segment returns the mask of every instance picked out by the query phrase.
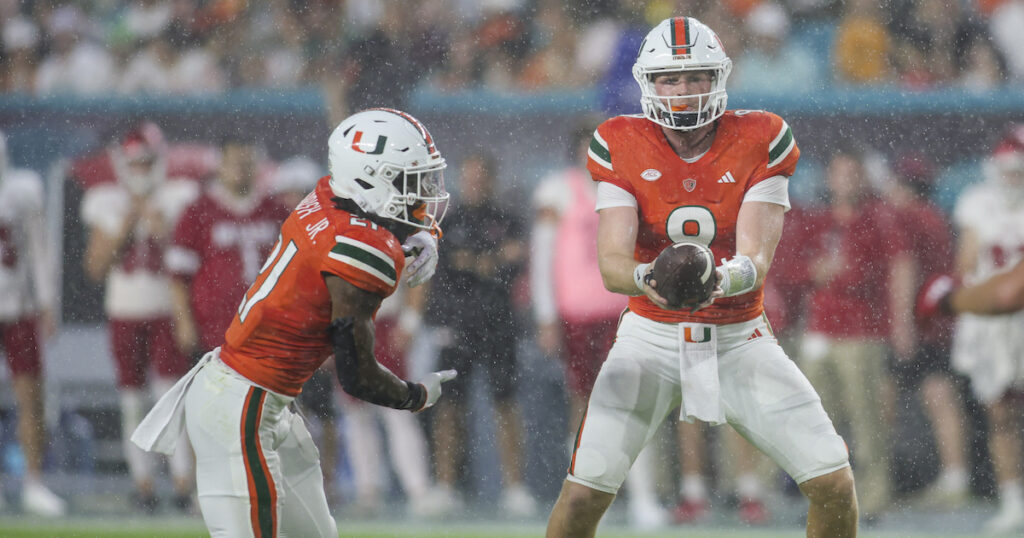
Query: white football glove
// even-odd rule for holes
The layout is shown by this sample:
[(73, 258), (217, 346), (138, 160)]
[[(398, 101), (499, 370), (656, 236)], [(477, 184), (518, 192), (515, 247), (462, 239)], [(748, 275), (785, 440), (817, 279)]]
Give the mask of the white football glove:
[(454, 379), (457, 375), (457, 371), (453, 369), (431, 372), (419, 383), (425, 388), (427, 395), (424, 405), (417, 411), (422, 411), (431, 407), (437, 402), (442, 393), (442, 383)]
[(410, 287), (415, 287), (429, 280), (435, 273), (438, 261), (438, 255), (437, 240), (429, 232), (424, 230), (408, 237), (402, 248), (407, 257), (412, 255), (413, 259), (406, 267), (407, 282)]

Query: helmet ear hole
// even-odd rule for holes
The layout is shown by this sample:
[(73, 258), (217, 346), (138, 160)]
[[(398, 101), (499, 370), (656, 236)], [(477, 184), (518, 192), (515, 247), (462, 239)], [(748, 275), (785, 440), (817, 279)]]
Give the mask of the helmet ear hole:
[(367, 182), (359, 178), (355, 178), (355, 182), (361, 187), (366, 190), (369, 190), (373, 188), (373, 186)]

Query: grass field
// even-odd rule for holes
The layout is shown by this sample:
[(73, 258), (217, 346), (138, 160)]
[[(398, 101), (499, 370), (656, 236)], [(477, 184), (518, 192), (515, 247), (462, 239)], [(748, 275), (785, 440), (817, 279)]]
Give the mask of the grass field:
[[(194, 538), (208, 536), (200, 521), (176, 519), (71, 519), (58, 522), (11, 517), (0, 519), (0, 536), (7, 538)], [(543, 524), (519, 525), (500, 522), (488, 523), (465, 523), (451, 524), (437, 523), (339, 522), (339, 535), (345, 538), (518, 538), (543, 536)], [(784, 529), (706, 528), (678, 528), (642, 533), (610, 525), (602, 527), (598, 535), (613, 538), (790, 538), (802, 536), (804, 530), (797, 528)], [(860, 535), (866, 537), (891, 538), (966, 538), (969, 534), (947, 534), (932, 532), (878, 531), (863, 529)]]

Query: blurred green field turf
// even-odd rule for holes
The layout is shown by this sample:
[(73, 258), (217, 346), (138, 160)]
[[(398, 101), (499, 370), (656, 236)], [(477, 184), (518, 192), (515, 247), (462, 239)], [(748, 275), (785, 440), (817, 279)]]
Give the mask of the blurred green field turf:
[[(208, 536), (198, 520), (165, 519), (110, 518), (73, 519), (57, 521), (9, 517), (2, 517), (0, 521), (0, 538), (196, 538)], [(518, 538), (544, 536), (543, 524), (518, 525), (499, 522), (489, 523), (410, 523), (362, 522), (356, 523), (339, 521), (339, 536), (343, 538)], [(678, 528), (652, 532), (639, 532), (613, 526), (602, 526), (598, 533), (599, 537), (630, 538), (677, 538), (683, 536), (690, 538), (790, 538), (803, 536), (803, 529), (756, 529), (728, 528), (724, 529)], [(873, 532), (869, 529), (862, 529), (859, 536), (885, 538), (965, 538), (969, 535), (943, 534), (939, 533)]]

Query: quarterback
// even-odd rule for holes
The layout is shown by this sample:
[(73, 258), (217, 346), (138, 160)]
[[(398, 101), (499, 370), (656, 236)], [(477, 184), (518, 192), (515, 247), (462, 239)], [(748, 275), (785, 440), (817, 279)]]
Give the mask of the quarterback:
[(303, 421), (290, 404), (328, 355), (333, 355), (339, 381), (346, 392), (371, 403), (416, 412), (434, 405), (441, 393), (441, 383), (455, 377), (455, 371), (433, 372), (420, 383), (403, 381), (375, 360), (373, 318), (383, 299), (393, 293), (405, 270), (405, 254), (413, 256), (406, 275), (411, 286), (431, 277), (437, 261), (436, 239), (430, 234), (442, 216), (448, 196), (442, 182), (445, 163), (424, 126), (409, 114), (391, 109), (374, 109), (358, 113), (342, 121), (328, 140), (330, 175), (322, 178), (282, 225), (279, 239), (249, 290), (243, 296), (221, 346), (212, 350), (161, 399), (131, 437), (143, 449), (167, 452), (173, 448), (173, 440), (185, 427), (196, 455), (198, 497), (203, 517), (212, 536), (337, 536), (336, 524), (328, 510), (318, 452)]
[[(762, 286), (781, 235), (784, 213), (789, 207), (787, 187), (800, 155), (790, 128), (779, 116), (763, 111), (726, 111), (726, 81), (732, 66), (715, 32), (694, 18), (678, 17), (662, 21), (645, 37), (632, 72), (640, 87), (643, 115), (614, 117), (597, 127), (590, 147), (588, 169), (598, 185), (598, 258), (603, 281), (609, 290), (631, 296), (614, 344), (598, 376), (578, 432), (565, 483), (549, 518), (548, 537), (592, 537), (601, 517), (614, 498), (635, 458), (671, 410), (680, 407), (680, 419), (730, 425), (789, 473), (809, 500), (807, 536), (854, 537), (857, 531), (857, 502), (846, 447), (824, 410), (814, 389), (778, 344), (763, 313)], [(718, 286), (707, 300), (683, 310), (671, 310), (650, 274), (651, 263), (663, 248), (683, 240), (708, 245), (717, 260)]]

